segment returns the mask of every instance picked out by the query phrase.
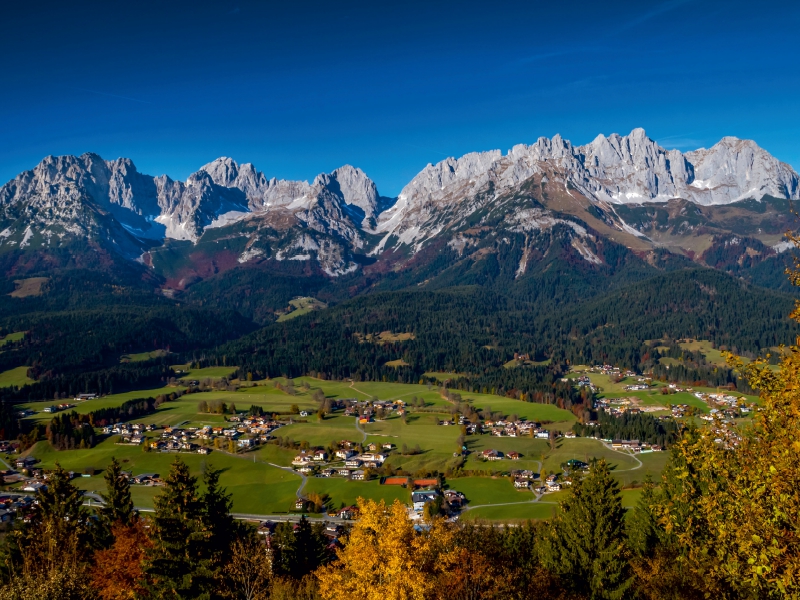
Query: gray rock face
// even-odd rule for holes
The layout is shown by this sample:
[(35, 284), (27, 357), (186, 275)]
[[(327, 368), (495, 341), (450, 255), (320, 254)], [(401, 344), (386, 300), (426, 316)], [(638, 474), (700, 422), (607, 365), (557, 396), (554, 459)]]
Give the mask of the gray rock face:
[[(167, 238), (195, 241), (207, 230), (250, 220), (266, 223), (291, 222), (308, 234), (298, 235), (281, 251), (288, 261), (312, 251), (330, 274), (341, 274), (355, 268), (346, 256), (353, 251), (377, 253), (386, 248), (408, 245), (414, 252), (432, 238), (478, 211), (508, 211), (513, 222), (515, 207), (500, 205), (533, 180), (606, 207), (621, 204), (665, 201), (678, 197), (702, 205), (723, 204), (766, 195), (800, 200), (800, 183), (796, 172), (750, 141), (727, 137), (711, 148), (686, 153), (662, 148), (639, 128), (626, 135), (600, 136), (585, 146), (575, 146), (557, 134), (551, 139), (541, 137), (532, 145), (517, 144), (505, 154), (497, 150), (469, 154), (428, 165), (404, 187), (396, 201), (381, 197), (374, 182), (360, 169), (346, 165), (330, 173), (318, 175), (312, 182), (269, 179), (250, 163), (240, 164), (225, 156), (208, 163), (182, 183), (163, 175), (155, 178), (139, 173), (129, 158), (106, 161), (94, 154), (45, 158), (40, 164), (0, 187), (0, 244), (44, 243), (63, 235), (96, 235), (113, 230), (116, 237), (125, 237), (128, 254), (139, 239), (143, 245)], [(95, 226), (110, 214), (118, 225), (111, 229)], [(367, 234), (380, 234), (380, 244), (367, 249)], [(548, 222), (540, 216), (528, 219), (539, 230)], [(633, 235), (642, 235), (621, 222), (619, 226)], [(248, 256), (259, 255), (254, 245)]]
[(766, 195), (783, 198), (797, 199), (800, 195), (800, 187), (797, 174), (787, 165), (779, 161), (751, 140), (743, 140), (733, 137), (725, 137), (710, 149), (701, 149), (687, 153), (684, 158), (694, 166), (694, 176), (688, 183), (694, 196), (689, 199), (712, 198), (711, 204), (722, 204), (750, 197), (758, 199)]
[(448, 158), (435, 165), (429, 165), (402, 190), (395, 206), (380, 215), (376, 231), (385, 234), (378, 251), (391, 239), (396, 244), (408, 244), (416, 247), (442, 230), (442, 213), (450, 213), (453, 220), (475, 209), (475, 198), (483, 194), (483, 203), (488, 204), (505, 191), (515, 188), (536, 174), (554, 177), (565, 189), (572, 188), (593, 201), (621, 204), (665, 201), (676, 198), (686, 199), (701, 205), (725, 204), (748, 198), (761, 199), (764, 195), (795, 199), (800, 198), (800, 185), (797, 173), (788, 165), (779, 161), (751, 141), (725, 138), (709, 150), (702, 149), (684, 154), (676, 150), (666, 150), (647, 137), (643, 129), (635, 129), (628, 135), (599, 136), (589, 144), (575, 147), (558, 135), (551, 139), (541, 138), (533, 145), (516, 145), (504, 156), (498, 150), (468, 154), (458, 159)]

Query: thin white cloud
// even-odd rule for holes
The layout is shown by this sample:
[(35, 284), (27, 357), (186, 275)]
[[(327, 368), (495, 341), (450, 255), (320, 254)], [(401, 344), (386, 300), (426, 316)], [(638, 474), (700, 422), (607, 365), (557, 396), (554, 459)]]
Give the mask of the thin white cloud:
[(639, 16), (623, 24), (618, 28), (614, 30), (614, 33), (621, 33), (644, 23), (654, 18), (691, 2), (693, 0), (670, 0)]

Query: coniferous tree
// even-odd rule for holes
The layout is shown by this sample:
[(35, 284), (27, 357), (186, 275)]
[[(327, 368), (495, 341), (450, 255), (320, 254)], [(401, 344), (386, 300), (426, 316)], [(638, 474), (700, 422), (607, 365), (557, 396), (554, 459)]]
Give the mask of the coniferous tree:
[(627, 522), (628, 547), (637, 557), (650, 557), (658, 545), (660, 540), (658, 518), (653, 509), (657, 503), (657, 496), (655, 487), (648, 473), (643, 486), (642, 493)]
[(300, 579), (311, 572), (324, 563), (326, 556), (325, 548), (326, 544), (323, 532), (314, 529), (304, 515), (296, 526), (289, 523), (279, 524), (271, 541), (273, 556), (273, 570), (276, 575)]
[(543, 563), (552, 571), (561, 576), (564, 583), (578, 593), (592, 599), (623, 599), (632, 582), (629, 572), (624, 526), (624, 511), (617, 481), (613, 478), (605, 460), (599, 460), (583, 480), (578, 479), (573, 483), (568, 496), (561, 504), (561, 512), (553, 521), (547, 535), (542, 539), (541, 551)]
[(11, 580), (10, 587), (0, 590), (0, 597), (9, 598), (25, 597), (49, 599), (62, 598), (68, 599), (90, 597), (84, 585), (87, 560), (92, 548), (93, 533), (87, 511), (82, 506), (82, 493), (69, 482), (69, 474), (56, 463), (56, 469), (50, 476), (46, 487), (41, 490), (29, 520), (6, 537), (4, 551), (6, 569), (22, 576)]
[(207, 537), (206, 542), (206, 551), (209, 559), (219, 562), (230, 549), (236, 535), (237, 529), (233, 518), (230, 513), (232, 506), (231, 497), (224, 488), (220, 488), (219, 481), (222, 470), (214, 469), (210, 464), (203, 473), (203, 479), (206, 489), (200, 500), (202, 507), (200, 518)]
[(197, 479), (191, 475), (187, 465), (178, 457), (173, 463), (163, 491), (154, 498), (155, 513), (151, 530), (153, 545), (145, 565), (145, 574), (153, 579), (149, 589), (155, 598), (186, 599), (211, 598), (212, 576), (205, 559), (207, 537), (202, 530), (202, 507), (197, 490)]
[(130, 525), (134, 517), (134, 506), (131, 496), (129, 480), (122, 475), (120, 463), (113, 456), (111, 462), (107, 468), (105, 475), (107, 490), (106, 494), (100, 494), (106, 504), (100, 511), (108, 524), (118, 522), (126, 526)]

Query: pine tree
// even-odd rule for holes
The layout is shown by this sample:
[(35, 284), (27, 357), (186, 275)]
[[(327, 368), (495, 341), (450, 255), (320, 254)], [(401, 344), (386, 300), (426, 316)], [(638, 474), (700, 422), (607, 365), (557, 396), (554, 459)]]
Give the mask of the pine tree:
[(641, 557), (650, 557), (660, 542), (660, 528), (657, 521), (658, 518), (653, 509), (657, 502), (657, 496), (655, 487), (648, 473), (643, 486), (642, 493), (627, 522), (628, 546), (635, 555)]
[(57, 462), (55, 470), (49, 477), (47, 487), (39, 491), (38, 502), (34, 507), (30, 520), (19, 529), (11, 533), (6, 541), (7, 558), (14, 562), (9, 567), (18, 568), (35, 579), (47, 579), (62, 570), (81, 569), (92, 549), (93, 529), (87, 512), (82, 506), (82, 492), (70, 483), (68, 474)]
[(202, 529), (202, 505), (198, 497), (196, 477), (191, 476), (187, 465), (178, 456), (173, 463), (163, 490), (154, 500), (155, 513), (151, 530), (153, 549), (149, 551), (145, 567), (145, 574), (152, 579), (150, 590), (155, 598), (169, 598), (192, 599), (208, 597), (207, 590), (211, 587), (212, 577), (204, 558), (207, 537)]
[(625, 541), (624, 516), (618, 484), (612, 476), (605, 460), (599, 460), (585, 479), (575, 481), (566, 500), (561, 503), (561, 512), (553, 521), (549, 530), (542, 542), (542, 559), (546, 567), (561, 576), (564, 582), (576, 592), (592, 599), (605, 599), (612, 600), (624, 597), (631, 584)]
[(118, 522), (127, 526), (131, 524), (134, 517), (134, 507), (131, 495), (129, 481), (121, 474), (121, 466), (113, 456), (111, 462), (106, 470), (105, 479), (108, 493), (100, 495), (106, 504), (100, 511), (108, 524)]
[(206, 549), (209, 558), (217, 562), (229, 551), (236, 534), (236, 529), (234, 520), (230, 513), (232, 506), (231, 497), (224, 488), (220, 488), (219, 481), (222, 470), (214, 469), (210, 464), (203, 473), (203, 480), (206, 488), (201, 497), (202, 512), (200, 517), (204, 530), (207, 534)]

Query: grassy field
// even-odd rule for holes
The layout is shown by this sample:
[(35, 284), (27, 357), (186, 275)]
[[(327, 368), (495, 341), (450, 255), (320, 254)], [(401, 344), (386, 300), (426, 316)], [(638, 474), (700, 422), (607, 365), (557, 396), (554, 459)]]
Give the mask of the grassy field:
[(327, 308), (326, 304), (311, 297), (304, 297), (291, 300), (289, 304), (293, 307), (292, 311), (282, 315), (276, 320), (279, 322), (289, 320), (316, 310)]
[(561, 471), (561, 465), (572, 458), (586, 462), (593, 458), (605, 458), (613, 471), (623, 471), (637, 467), (637, 463), (633, 456), (612, 450), (603, 445), (601, 441), (590, 438), (576, 438), (574, 439), (564, 439), (559, 441), (555, 450), (547, 453), (543, 467), (550, 474)]
[(615, 478), (624, 486), (632, 485), (635, 483), (641, 484), (648, 474), (656, 483), (660, 482), (660, 477), (669, 458), (669, 452), (655, 452), (636, 455), (636, 457), (642, 463), (642, 467), (634, 470), (619, 471), (614, 473)]
[(395, 359), (397, 360), (387, 361), (385, 364), (386, 366), (397, 367), (405, 366), (409, 366), (409, 363), (405, 362), (403, 359)]
[(447, 484), (450, 489), (457, 490), (465, 495), (470, 505), (477, 506), (488, 504), (522, 502), (533, 499), (533, 493), (528, 490), (517, 490), (508, 477), (491, 478), (487, 477), (464, 477), (460, 478), (451, 478), (447, 480)]
[(412, 472), (424, 469), (445, 471), (449, 466), (457, 464), (459, 459), (454, 459), (453, 455), (458, 449), (456, 442), (460, 434), (460, 428), (452, 426), (440, 426), (436, 423), (446, 416), (446, 414), (410, 414), (405, 425), (401, 418), (395, 417), (379, 422), (362, 425), (361, 429), (368, 434), (367, 443), (393, 443), (399, 450), (405, 444), (411, 449), (419, 446), (423, 453), (410, 456), (402, 456), (398, 450), (387, 459), (387, 464)]
[(119, 361), (123, 363), (130, 362), (139, 362), (167, 356), (171, 353), (165, 350), (164, 350), (152, 350), (154, 351), (122, 355)]
[[(513, 438), (508, 436), (498, 437), (485, 434), (478, 436), (468, 436), (465, 441), (470, 453), (464, 467), (465, 470), (477, 470), (496, 469), (500, 470), (523, 469), (531, 470), (538, 472), (541, 465), (541, 457), (549, 451), (548, 441), (527, 436)], [(479, 457), (479, 453), (487, 449), (496, 449), (506, 454), (511, 451), (519, 452), (522, 458), (513, 461), (505, 459), (500, 461), (485, 462)]]
[[(206, 464), (211, 464), (215, 467), (224, 469), (220, 482), (233, 494), (234, 512), (265, 514), (292, 510), (295, 495), (301, 481), (299, 476), (259, 462), (254, 463), (249, 456), (238, 457), (219, 452), (215, 452), (208, 456), (182, 453), (179, 457), (188, 464), (194, 474), (199, 475)], [(38, 442), (30, 454), (42, 460), (41, 467), (52, 468), (57, 461), (66, 469), (81, 472), (88, 466), (103, 470), (110, 461), (112, 455), (123, 463), (123, 469), (132, 471), (134, 475), (142, 473), (158, 473), (165, 477), (177, 455), (168, 453), (152, 452), (143, 452), (141, 447), (121, 446), (114, 444), (115, 438), (108, 438), (90, 450), (55, 451), (48, 442)], [(105, 490), (105, 483), (101, 474), (77, 480), (82, 489), (98, 491)], [(134, 486), (141, 507), (152, 508), (152, 495), (157, 492), (154, 488)]]
[[(169, 394), (179, 389), (186, 389), (182, 387), (161, 387), (152, 389), (145, 389), (105, 396), (97, 399), (78, 402), (75, 408), (71, 409), (80, 414), (86, 414), (95, 410), (106, 408), (111, 408), (119, 406), (126, 401), (140, 398), (155, 397), (162, 394)], [(38, 413), (25, 419), (30, 420), (40, 421), (52, 419), (52, 414), (40, 412), (45, 408), (54, 404), (54, 400), (46, 400), (37, 402), (29, 402), (16, 405), (20, 409), (31, 409)]]
[(331, 508), (354, 505), (359, 497), (368, 498), (378, 501), (383, 500), (390, 505), (396, 498), (406, 504), (410, 504), (410, 491), (400, 486), (393, 486), (381, 485), (377, 479), (368, 482), (358, 481), (352, 481), (342, 478), (321, 478), (313, 477), (308, 479), (307, 483), (303, 490), (304, 494), (315, 492), (320, 494), (324, 493), (330, 495), (330, 504)]
[(691, 352), (702, 354), (709, 363), (719, 366), (724, 366), (727, 364), (725, 359), (720, 350), (713, 348), (712, 341), (704, 340), (689, 339), (684, 342), (679, 343), (680, 347)]
[(16, 289), (8, 295), (12, 297), (17, 298), (24, 298), (32, 296), (38, 296), (42, 294), (42, 287), (49, 281), (49, 277), (35, 277), (14, 281)]
[(10, 387), (12, 386), (21, 387), (27, 384), (34, 383), (34, 381), (27, 376), (28, 367), (22, 366), (0, 373), (0, 387)]
[(237, 366), (221, 367), (209, 367), (197, 369), (190, 369), (188, 365), (171, 365), (177, 371), (184, 371), (179, 375), (181, 379), (193, 379), (201, 381), (205, 379), (218, 380), (224, 378), (231, 378), (238, 368)]
[(438, 381), (444, 381), (452, 379), (456, 379), (463, 376), (467, 375), (462, 373), (442, 372), (426, 372), (423, 376), (434, 378)]
[(4, 346), (5, 344), (13, 342), (18, 341), (24, 338), (25, 332), (14, 332), (9, 334), (4, 337), (0, 338), (0, 347)]
[(517, 523), (529, 520), (540, 520), (549, 519), (553, 517), (558, 508), (557, 505), (544, 502), (529, 502), (522, 504), (516, 504), (504, 506), (488, 506), (470, 510), (464, 513), (461, 518), (466, 521), (490, 521), (510, 523)]
[[(460, 465), (461, 457), (453, 457), (461, 431), (459, 426), (439, 426), (438, 421), (448, 416), (452, 404), (441, 398), (435, 387), (373, 382), (335, 382), (302, 378), (294, 379), (294, 395), (275, 388), (275, 381), (260, 382), (234, 392), (216, 391), (189, 394), (161, 405), (154, 414), (136, 418), (137, 422), (183, 426), (222, 425), (226, 418), (220, 414), (198, 414), (199, 402), (222, 401), (242, 412), (254, 405), (287, 418), (293, 406), (313, 412), (311, 417), (291, 416), (293, 422), (278, 430), (277, 435), (317, 447), (344, 440), (391, 443), (397, 448), (387, 459), (387, 465), (414, 473), (423, 470), (443, 472)], [(559, 472), (561, 463), (572, 458), (587, 461), (593, 457), (609, 459), (617, 479), (624, 485), (643, 481), (647, 472), (657, 477), (666, 461), (667, 453), (640, 455), (641, 469), (634, 457), (607, 449), (597, 439), (562, 439), (551, 452), (548, 441), (529, 437), (510, 438), (482, 435), (465, 437), (470, 454), (463, 467), (465, 471), (527, 469), (539, 471), (543, 456), (547, 473)], [(269, 465), (289, 466), (297, 451), (269, 444), (238, 457), (217, 451), (208, 456), (180, 454), (196, 473), (209, 463), (226, 469), (222, 482), (233, 494), (235, 512), (265, 514), (291, 510), (300, 477)], [(66, 468), (82, 472), (85, 467), (104, 468), (113, 454), (134, 474), (145, 472), (167, 473), (175, 455), (164, 453), (144, 453), (140, 447), (117, 446), (111, 438), (103, 441), (94, 449), (56, 452), (44, 441), (36, 445), (33, 452), (47, 469), (57, 460)], [(423, 398), (427, 410), (409, 412), (405, 422), (398, 416), (359, 426), (355, 418), (336, 413), (321, 421), (315, 416), (317, 405), (311, 395), (319, 388), (330, 398)], [(340, 478), (309, 478), (304, 492), (328, 493), (334, 506), (353, 503), (358, 496), (408, 502), (409, 490), (370, 482), (352, 482)], [(508, 477), (495, 478), (468, 476), (449, 480), (447, 485), (466, 494), (472, 505), (512, 503), (528, 500), (531, 492), (517, 491)], [(507, 415), (515, 414), (539, 421), (557, 420), (567, 428), (575, 419), (570, 413), (548, 405), (533, 404), (486, 394), (463, 393), (462, 398), (474, 406)], [(510, 520), (550, 516), (555, 505), (528, 505), (469, 510), (469, 518)], [(128, 392), (79, 403), (75, 410), (81, 413), (119, 405), (126, 400), (174, 392), (174, 387)], [(522, 460), (485, 463), (477, 459), (478, 452), (488, 448), (521, 452)], [(134, 487), (137, 506), (151, 507), (154, 487)], [(78, 479), (83, 489), (103, 489), (102, 476)], [(39, 412), (53, 401), (20, 404)], [(404, 443), (410, 451), (419, 446), (421, 453), (403, 456), (401, 450)], [(52, 415), (40, 412), (29, 419), (50, 419)], [(202, 369), (207, 375), (221, 376), (219, 370)]]

